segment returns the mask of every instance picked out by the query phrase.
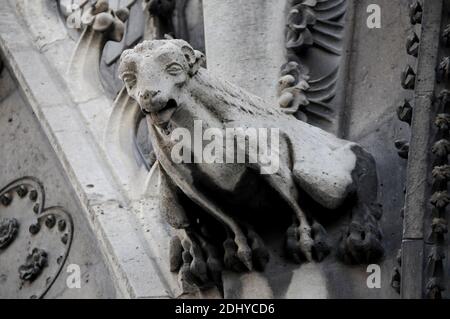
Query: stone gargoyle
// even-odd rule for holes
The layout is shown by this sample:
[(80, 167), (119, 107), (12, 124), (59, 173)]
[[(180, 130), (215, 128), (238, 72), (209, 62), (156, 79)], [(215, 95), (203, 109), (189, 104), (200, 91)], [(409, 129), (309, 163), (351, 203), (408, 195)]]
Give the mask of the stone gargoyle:
[[(129, 96), (136, 100), (147, 119), (151, 141), (161, 170), (160, 199), (160, 210), (169, 224), (180, 232), (170, 243), (170, 265), (172, 271), (178, 272), (182, 282), (202, 288), (212, 284), (221, 285), (221, 273), (223, 269), (238, 271), (263, 270), (269, 259), (269, 252), (263, 240), (264, 229), (276, 230), (279, 224), (282, 232), (286, 232), (284, 243), (286, 256), (296, 262), (307, 261), (322, 261), (336, 245), (337, 253), (345, 262), (355, 264), (371, 262), (383, 256), (378, 220), (381, 216), (381, 209), (377, 203), (377, 176), (374, 158), (359, 145), (342, 139), (299, 120), (266, 103), (261, 99), (210, 73), (203, 66), (204, 56), (182, 40), (154, 40), (144, 42), (129, 50), (123, 52), (119, 69), (120, 78), (124, 81)], [(196, 120), (201, 120), (204, 128), (213, 128), (224, 131), (229, 128), (278, 128), (280, 133), (276, 151), (279, 158), (279, 169), (271, 174), (261, 174), (261, 163), (205, 163), (199, 162), (187, 163), (174, 161), (171, 155), (175, 143), (170, 134), (177, 128), (184, 128), (193, 133)], [(333, 246), (320, 220), (335, 219), (344, 207), (349, 207), (351, 221), (343, 232), (340, 240)], [(185, 151), (195, 153), (191, 148)]]

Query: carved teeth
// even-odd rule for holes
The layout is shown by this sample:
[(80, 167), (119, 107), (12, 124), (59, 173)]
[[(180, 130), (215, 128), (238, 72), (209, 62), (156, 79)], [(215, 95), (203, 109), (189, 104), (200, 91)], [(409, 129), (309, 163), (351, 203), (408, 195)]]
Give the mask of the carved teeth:
[(407, 65), (407, 66), (401, 75), (401, 84), (404, 89), (410, 90), (414, 89), (415, 86), (416, 74), (413, 69), (410, 65)]
[(413, 56), (416, 57), (418, 56), (419, 46), (420, 40), (416, 33), (413, 30), (412, 32), (407, 38), (406, 46), (407, 52), (408, 54)]
[(409, 11), (410, 18), (410, 22), (414, 25), (422, 22), (422, 17), (423, 9), (421, 4), (420, 1), (416, 0), (410, 7), (410, 13)]
[(394, 142), (396, 148), (397, 148), (399, 156), (404, 159), (408, 159), (409, 151), (409, 142), (405, 140), (398, 140)]
[(399, 120), (407, 123), (411, 126), (413, 109), (409, 101), (405, 99), (403, 103), (397, 109), (397, 113)]

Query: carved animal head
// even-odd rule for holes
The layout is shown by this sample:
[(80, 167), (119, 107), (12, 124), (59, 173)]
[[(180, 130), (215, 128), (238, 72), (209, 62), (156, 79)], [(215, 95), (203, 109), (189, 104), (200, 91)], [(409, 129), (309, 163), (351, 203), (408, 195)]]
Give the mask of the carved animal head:
[(119, 76), (124, 82), (129, 95), (136, 100), (145, 114), (150, 115), (155, 125), (162, 125), (168, 122), (178, 106), (177, 102), (183, 91), (184, 85), (188, 82), (191, 77), (195, 75), (204, 61), (204, 57), (202, 53), (193, 49), (188, 43), (182, 40), (154, 40), (150, 41), (146, 41), (138, 45), (134, 49), (123, 51), (119, 68)]

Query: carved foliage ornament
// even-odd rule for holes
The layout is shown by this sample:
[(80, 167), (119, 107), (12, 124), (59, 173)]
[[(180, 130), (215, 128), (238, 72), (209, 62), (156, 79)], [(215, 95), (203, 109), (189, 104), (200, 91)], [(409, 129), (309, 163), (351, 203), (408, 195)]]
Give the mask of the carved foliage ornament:
[(60, 273), (70, 249), (73, 233), (73, 224), (70, 215), (61, 208), (57, 207), (45, 208), (45, 197), (44, 190), (40, 182), (33, 178), (25, 177), (12, 182), (0, 191), (0, 298), (41, 298), (46, 294)]
[(317, 5), (317, 0), (304, 0), (302, 1), (294, 1), (299, 3), (294, 5), (290, 11), (287, 18), (288, 24), (287, 34), (286, 36), (287, 40), (286, 47), (289, 49), (293, 49), (299, 51), (305, 47), (310, 46), (314, 43), (313, 36), (309, 28), (316, 23), (316, 16), (315, 12), (313, 8)]
[(19, 225), (17, 219), (13, 218), (9, 219), (1, 219), (0, 222), (0, 249), (3, 249), (7, 247), (15, 238), (17, 234), (19, 227)]
[(337, 97), (337, 84), (341, 81), (339, 71), (342, 66), (341, 56), (345, 49), (344, 32), (344, 19), (347, 9), (347, 0), (295, 0), (289, 2), (289, 13), (287, 17), (286, 37), (287, 63), (281, 67), (281, 75), (278, 86), (279, 105), (284, 112), (295, 115), (299, 119), (334, 133), (339, 130), (339, 115), (343, 106), (343, 97)]
[(91, 26), (94, 30), (99, 32), (108, 33), (108, 39), (115, 41), (121, 41), (124, 33), (125, 26), (124, 22), (126, 22), (129, 16), (129, 10), (127, 7), (114, 10), (111, 9), (107, 0), (98, 0), (95, 4), (91, 6), (85, 11), (81, 20), (85, 26)]

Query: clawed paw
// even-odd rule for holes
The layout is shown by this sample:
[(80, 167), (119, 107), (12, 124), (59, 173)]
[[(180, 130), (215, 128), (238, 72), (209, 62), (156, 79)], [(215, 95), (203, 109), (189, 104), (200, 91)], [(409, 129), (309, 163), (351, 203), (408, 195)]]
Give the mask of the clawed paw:
[(326, 258), (329, 255), (330, 251), (330, 246), (328, 241), (328, 237), (327, 233), (325, 229), (322, 225), (317, 222), (314, 222), (312, 226), (312, 235), (314, 242), (313, 248), (312, 251), (313, 259), (316, 261), (320, 262)]
[(224, 263), (226, 268), (239, 272), (250, 271), (254, 269), (262, 272), (269, 260), (269, 253), (264, 244), (263, 241), (256, 232), (251, 229), (247, 229), (247, 237), (240, 240), (233, 239), (229, 237), (226, 239), (223, 245), (224, 249)]
[(343, 233), (341, 239), (338, 251), (338, 255), (345, 263), (352, 264), (369, 264), (378, 261), (383, 256), (384, 252), (381, 242), (381, 234), (378, 228), (371, 224), (363, 224), (353, 221)]
[(309, 226), (300, 226), (296, 223), (293, 223), (287, 230), (286, 245), (286, 250), (288, 257), (297, 263), (300, 263), (304, 260), (312, 261), (312, 249), (314, 242), (311, 235), (311, 230)]
[(310, 261), (321, 261), (329, 254), (330, 248), (328, 243), (327, 234), (323, 226), (314, 221), (312, 226), (306, 225), (300, 226), (295, 222), (287, 229), (286, 246), (286, 250), (289, 258), (290, 258), (297, 263), (300, 263), (305, 260)]
[(251, 229), (246, 229), (246, 236), (238, 239), (234, 238), (230, 235), (223, 244), (223, 257), (221, 254), (221, 250), (211, 244), (200, 235), (192, 231), (186, 231), (182, 237), (176, 236), (172, 237), (170, 244), (170, 268), (172, 272), (178, 272), (180, 282), (185, 290), (190, 290), (190, 288), (195, 288), (205, 289), (214, 286), (222, 289), (222, 271), (225, 268), (238, 272), (243, 272), (255, 269), (262, 272), (269, 260), (269, 253), (262, 240), (256, 232)]
[(201, 289), (205, 289), (215, 285), (220, 288), (222, 286), (221, 277), (221, 273), (223, 268), (222, 263), (218, 255), (218, 251), (211, 245), (207, 243), (204, 239), (197, 235), (185, 233), (187, 234), (181, 239), (177, 236), (172, 237), (170, 245), (170, 267), (172, 272), (178, 272), (180, 282), (185, 289), (196, 287)]

